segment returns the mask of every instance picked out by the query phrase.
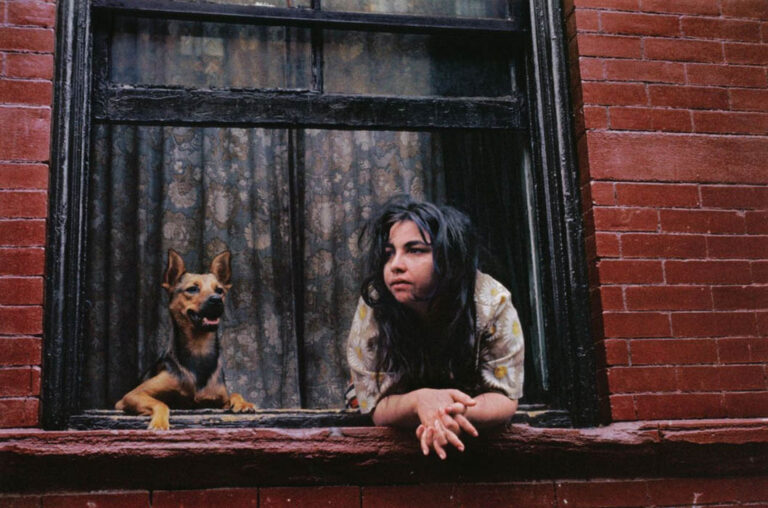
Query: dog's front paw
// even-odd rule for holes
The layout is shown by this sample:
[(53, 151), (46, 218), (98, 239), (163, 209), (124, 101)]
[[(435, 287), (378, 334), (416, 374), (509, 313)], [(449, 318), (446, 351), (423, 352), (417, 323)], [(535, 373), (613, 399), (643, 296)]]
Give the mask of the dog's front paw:
[(167, 430), (170, 428), (169, 419), (169, 409), (164, 406), (158, 406), (153, 409), (153, 413), (150, 422), (148, 426), (148, 430)]
[(248, 412), (252, 413), (256, 411), (255, 404), (245, 401), (241, 395), (234, 392), (230, 397), (229, 404), (229, 410), (235, 413)]

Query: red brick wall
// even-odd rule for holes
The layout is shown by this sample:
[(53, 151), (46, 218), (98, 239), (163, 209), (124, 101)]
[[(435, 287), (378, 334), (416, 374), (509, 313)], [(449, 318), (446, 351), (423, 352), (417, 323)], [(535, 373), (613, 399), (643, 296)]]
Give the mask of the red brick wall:
[(604, 352), (611, 411), (614, 420), (768, 416), (768, 113), (768, 3), (764, 0), (566, 0), (572, 78), (588, 237), (588, 250), (592, 257), (597, 336)]
[(725, 506), (742, 505), (763, 506), (768, 500), (768, 477), (752, 478), (684, 479), (557, 481), (522, 483), (458, 485), (441, 484), (404, 486), (387, 486), (275, 487), (256, 489), (225, 489), (186, 491), (130, 491), (11, 496), (0, 496), (0, 505), (15, 508), (41, 506), (45, 508), (64, 507), (126, 508), (137, 507), (217, 506), (225, 504), (231, 508), (288, 506), (297, 507), (333, 506), (339, 508), (364, 508), (412, 506), (417, 503), (424, 508), (457, 506), (490, 508), (515, 506), (536, 507), (573, 507), (596, 506), (606, 507), (633, 506)]
[(38, 1), (18, 0), (0, 1), (0, 427), (36, 426), (38, 422), (40, 379), (45, 227), (47, 209), (47, 193), (53, 64), (55, 4)]
[[(595, 332), (606, 366), (598, 373), (607, 383), (613, 419), (768, 416), (768, 166), (768, 3), (763, 0), (566, 0), (579, 154), (582, 175), (588, 250), (592, 255)], [(31, 0), (0, 0), (0, 427), (38, 426), (45, 228), (52, 86), (55, 4)]]

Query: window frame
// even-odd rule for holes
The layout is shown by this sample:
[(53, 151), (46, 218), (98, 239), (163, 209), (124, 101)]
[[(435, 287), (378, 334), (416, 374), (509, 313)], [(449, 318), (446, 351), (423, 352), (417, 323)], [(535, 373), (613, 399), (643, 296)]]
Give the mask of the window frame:
[[(152, 120), (148, 110), (139, 119), (124, 114), (121, 103), (140, 107), (146, 97), (166, 99), (170, 109), (152, 107), (167, 114), (185, 95), (199, 93), (209, 105), (229, 111), (221, 124), (248, 123), (232, 105), (237, 97), (246, 97), (257, 110), (269, 115), (271, 103), (321, 109), (321, 113), (301, 125), (361, 128), (371, 125), (358, 121), (360, 111), (371, 112), (387, 102), (366, 97), (295, 92), (199, 92), (153, 87), (130, 91), (114, 87), (94, 96), (93, 80), (103, 79), (108, 66), (103, 53), (94, 53), (92, 23), (105, 12), (136, 13), (137, 9), (150, 16), (163, 16), (171, 12), (175, 19), (199, 19), (332, 28), (429, 33), (495, 33), (531, 44), (526, 52), (527, 102), (516, 99), (389, 98), (408, 108), (444, 106), (456, 115), (412, 123), (408, 118), (395, 116), (376, 123), (375, 127), (466, 127), (473, 107), (486, 107), (499, 128), (527, 127), (531, 137), (533, 188), (536, 202), (534, 218), (540, 261), (547, 263), (541, 274), (545, 292), (543, 315), (553, 402), (549, 407), (531, 406), (520, 420), (547, 426), (589, 426), (598, 423), (599, 409), (593, 341), (590, 330), (587, 272), (578, 176), (572, 134), (562, 8), (558, 0), (532, 0), (529, 9), (522, 0), (510, 0), (510, 10), (517, 14), (508, 20), (484, 20), (379, 14), (341, 13), (313, 10), (145, 0), (61, 0), (58, 5), (56, 75), (54, 98), (48, 232), (46, 254), (46, 298), (44, 325), (42, 420), (44, 428), (60, 430), (76, 423), (84, 429), (99, 419), (85, 417), (78, 407), (78, 388), (83, 381), (81, 340), (86, 307), (84, 257), (88, 238), (87, 223), (88, 162), (91, 120), (107, 119), (131, 122)], [(300, 425), (330, 425), (328, 415), (316, 418), (306, 411), (296, 411)], [(332, 105), (349, 105), (331, 124), (322, 122)], [(286, 420), (264, 418), (266, 424), (282, 425)], [(530, 29), (523, 30), (522, 17), (530, 16)], [(273, 119), (276, 125), (297, 125), (291, 118), (284, 123)], [(209, 118), (193, 124), (216, 124)], [(322, 83), (322, 76), (313, 77), (314, 84)], [(397, 111), (389, 105), (379, 110)]]

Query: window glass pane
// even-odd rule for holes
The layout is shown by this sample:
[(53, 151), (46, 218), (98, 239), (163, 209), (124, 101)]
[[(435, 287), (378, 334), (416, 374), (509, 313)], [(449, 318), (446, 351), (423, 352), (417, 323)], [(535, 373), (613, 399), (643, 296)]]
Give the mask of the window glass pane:
[(202, 3), (217, 3), (266, 7), (298, 8), (306, 8), (311, 7), (311, 0), (193, 0), (191, 1)]
[(310, 57), (311, 51), (309, 30), (277, 26), (260, 26), (118, 17), (115, 21), (111, 41), (110, 80), (117, 83), (211, 88), (262, 88), (307, 89), (311, 81)]
[[(544, 350), (540, 349), (539, 304), (528, 203), (527, 140), (521, 133), (491, 131), (357, 131), (125, 126), (95, 125), (92, 145), (87, 270), (88, 315), (84, 348), (86, 376), (81, 399), (82, 408), (109, 408), (134, 385), (165, 349), (174, 331), (161, 285), (168, 247), (180, 252), (192, 272), (204, 270), (214, 255), (227, 248), (232, 252), (233, 282), (219, 334), (229, 387), (263, 408), (298, 408), (303, 397), (307, 408), (341, 408), (349, 374), (345, 358), (345, 344), (362, 277), (362, 254), (356, 242), (363, 223), (390, 196), (401, 193), (457, 206), (470, 214), (481, 238), (483, 269), (511, 289), (527, 337), (527, 402), (539, 402)], [(300, 367), (306, 375), (301, 385)]]
[(505, 18), (507, 14), (507, 0), (323, 0), (322, 5), (323, 10), (380, 13), (387, 13), (455, 17), (496, 18)]
[(496, 97), (509, 95), (513, 88), (513, 71), (509, 48), (491, 40), (469, 40), (465, 37), (453, 36), (367, 32), (354, 32), (326, 30), (324, 34), (324, 80), (325, 92), (382, 95), (438, 96), (481, 96)]

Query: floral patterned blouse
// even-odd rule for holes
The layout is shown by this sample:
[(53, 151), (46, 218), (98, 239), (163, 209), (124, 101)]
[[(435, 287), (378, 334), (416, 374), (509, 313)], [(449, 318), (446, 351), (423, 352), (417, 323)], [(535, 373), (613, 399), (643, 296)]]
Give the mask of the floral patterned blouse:
[[(516, 310), (511, 301), (510, 293), (503, 285), (486, 274), (478, 272), (475, 289), (476, 323), (478, 336), (482, 338), (479, 351), (478, 366), (481, 376), (482, 386), (485, 390), (504, 393), (511, 399), (522, 398), (524, 349), (523, 334)], [(372, 309), (360, 298), (347, 342), (347, 357), (351, 372), (354, 389), (347, 392), (348, 400), (356, 398), (361, 413), (369, 413), (381, 397), (396, 379), (392, 373), (378, 372), (379, 384), (375, 367), (377, 326)]]

